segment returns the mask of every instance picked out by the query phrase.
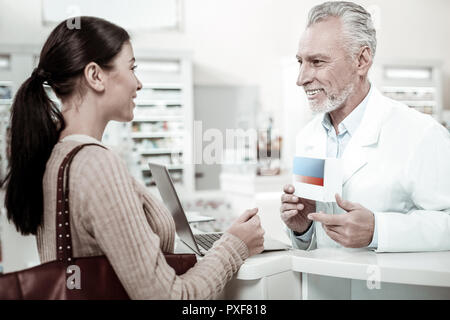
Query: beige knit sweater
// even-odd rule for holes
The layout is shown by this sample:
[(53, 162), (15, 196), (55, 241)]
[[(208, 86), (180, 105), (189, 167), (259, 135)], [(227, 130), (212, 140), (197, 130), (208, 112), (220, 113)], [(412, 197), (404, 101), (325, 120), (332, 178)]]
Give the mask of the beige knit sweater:
[[(172, 217), (163, 204), (151, 194), (129, 174), (125, 164), (115, 153), (97, 146), (87, 146), (78, 153), (71, 164), (70, 175), (70, 193), (69, 198), (73, 253), (75, 257), (106, 255), (131, 299), (210, 299), (217, 296), (248, 256), (248, 248), (242, 240), (228, 233), (224, 234), (204, 258), (199, 260), (195, 266), (182, 276), (177, 276), (172, 268), (166, 263), (163, 252), (173, 252), (174, 247), (175, 227)], [(44, 214), (43, 223), (37, 232), (37, 244), (40, 258), (42, 263), (56, 260), (56, 236), (55, 225), (57, 170), (63, 159), (75, 146), (84, 143), (100, 143), (95, 139), (87, 136), (75, 135), (67, 137), (56, 144), (48, 161), (43, 181), (44, 199)]]

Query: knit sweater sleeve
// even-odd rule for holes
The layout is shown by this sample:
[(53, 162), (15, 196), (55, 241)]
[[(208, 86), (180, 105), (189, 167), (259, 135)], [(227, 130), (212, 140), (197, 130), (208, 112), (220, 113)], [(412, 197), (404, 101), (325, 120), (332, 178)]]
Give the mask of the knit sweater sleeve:
[[(135, 190), (133, 181), (123, 161), (113, 152), (99, 148), (90, 148), (85, 151), (90, 160), (84, 162), (80, 184), (76, 189), (84, 193), (83, 197), (86, 202), (86, 211), (82, 213), (83, 220), (87, 221), (98, 245), (107, 257), (128, 294), (133, 299), (206, 299), (215, 297), (224, 287), (243, 262), (248, 256), (248, 249), (242, 241), (234, 236), (227, 233), (219, 240), (206, 256), (199, 261), (192, 269), (182, 276), (177, 276), (174, 271), (166, 262), (161, 247), (161, 239), (152, 229), (143, 207), (141, 196)], [(158, 209), (158, 205), (153, 205), (148, 213), (165, 236), (164, 232), (173, 233), (173, 227), (168, 226), (168, 219), (157, 219), (161, 213)], [(150, 196), (146, 201), (154, 201)], [(174, 237), (174, 233), (166, 237)]]

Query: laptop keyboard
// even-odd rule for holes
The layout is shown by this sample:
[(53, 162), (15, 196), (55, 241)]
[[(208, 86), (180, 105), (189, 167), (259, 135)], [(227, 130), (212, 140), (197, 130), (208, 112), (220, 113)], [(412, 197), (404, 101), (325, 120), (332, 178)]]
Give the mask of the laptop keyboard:
[(212, 247), (214, 242), (218, 240), (223, 234), (224, 233), (206, 233), (204, 234), (195, 234), (194, 237), (198, 245), (207, 251), (208, 250)]

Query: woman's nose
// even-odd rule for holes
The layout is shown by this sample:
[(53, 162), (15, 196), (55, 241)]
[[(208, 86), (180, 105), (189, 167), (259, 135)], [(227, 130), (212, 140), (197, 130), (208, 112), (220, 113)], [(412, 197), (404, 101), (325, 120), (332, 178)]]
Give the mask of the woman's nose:
[(142, 85), (141, 81), (137, 78), (136, 77), (137, 81), (137, 91), (141, 90), (143, 85)]

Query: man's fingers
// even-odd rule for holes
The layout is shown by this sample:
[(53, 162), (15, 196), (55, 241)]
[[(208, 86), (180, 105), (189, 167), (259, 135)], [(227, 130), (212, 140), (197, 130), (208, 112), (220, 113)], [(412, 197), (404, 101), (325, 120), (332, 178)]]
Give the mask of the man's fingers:
[(282, 202), (297, 203), (299, 202), (299, 198), (296, 196), (288, 194), (284, 194), (281, 196), (281, 200)]
[(290, 184), (286, 185), (285, 185), (283, 189), (284, 192), (289, 194), (293, 194), (295, 190), (294, 186)]
[(284, 220), (282, 221), (286, 221), (290, 219), (299, 213), (298, 212), (297, 210), (291, 210), (289, 211), (285, 211), (281, 213), (281, 218)]
[(292, 210), (302, 210), (304, 209), (304, 205), (303, 204), (287, 203), (283, 203), (280, 208), (280, 212), (282, 212)]
[(322, 212), (318, 213), (311, 213), (308, 215), (308, 219), (315, 221), (321, 222), (322, 224), (329, 225), (334, 225), (338, 226), (344, 224), (345, 215), (336, 215), (326, 214)]
[(348, 211), (352, 211), (352, 210), (356, 209), (356, 204), (353, 203), (349, 201), (345, 200), (343, 200), (341, 196), (339, 194), (335, 194), (335, 196), (338, 206), (342, 208), (343, 209), (348, 212)]

